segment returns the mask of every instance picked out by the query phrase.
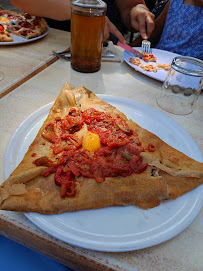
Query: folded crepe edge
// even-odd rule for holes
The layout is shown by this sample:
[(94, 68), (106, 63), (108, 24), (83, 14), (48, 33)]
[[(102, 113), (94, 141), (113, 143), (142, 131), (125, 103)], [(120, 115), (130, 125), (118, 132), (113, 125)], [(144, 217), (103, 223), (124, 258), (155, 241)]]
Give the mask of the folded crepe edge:
[(39, 167), (33, 168), (22, 172), (22, 173), (16, 175), (12, 174), (0, 187), (0, 205), (5, 200), (11, 195), (21, 195), (27, 192), (27, 190), (25, 184), (39, 175), (40, 175), (43, 170), (47, 168), (43, 166), (41, 166)]

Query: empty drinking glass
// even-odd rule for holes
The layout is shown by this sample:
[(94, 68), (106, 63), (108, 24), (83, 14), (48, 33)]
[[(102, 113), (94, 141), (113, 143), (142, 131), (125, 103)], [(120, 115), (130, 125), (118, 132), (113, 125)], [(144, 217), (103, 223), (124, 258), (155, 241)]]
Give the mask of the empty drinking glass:
[(198, 97), (200, 93), (203, 88), (203, 61), (192, 57), (182, 56), (178, 56), (173, 59), (170, 70), (169, 70), (166, 78), (162, 86), (161, 94), (159, 98), (157, 99), (157, 103), (160, 107), (168, 112), (180, 115), (184, 115), (192, 113), (195, 107)]

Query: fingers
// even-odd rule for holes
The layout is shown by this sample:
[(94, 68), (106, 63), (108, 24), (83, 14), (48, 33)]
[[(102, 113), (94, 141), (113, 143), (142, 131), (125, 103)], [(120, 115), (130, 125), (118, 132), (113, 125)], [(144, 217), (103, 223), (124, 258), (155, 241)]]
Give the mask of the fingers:
[(146, 20), (147, 32), (147, 37), (148, 39), (151, 35), (155, 27), (155, 25), (154, 20), (155, 16), (151, 17), (153, 16), (146, 16)]
[(137, 28), (140, 33), (142, 38), (145, 39), (147, 39), (146, 27), (146, 23), (145, 18), (147, 17), (143, 16), (141, 15), (143, 14), (139, 14), (137, 17), (137, 23), (136, 21), (137, 25)]
[(108, 39), (110, 34), (109, 31), (107, 20), (107, 16), (105, 20), (104, 34), (104, 41)]
[(125, 39), (118, 29), (115, 26), (108, 18), (107, 16), (105, 22), (104, 36), (104, 40), (107, 40), (109, 37), (109, 33), (113, 34), (116, 38), (117, 37), (120, 42), (125, 44), (126, 43)]
[(147, 8), (146, 6), (140, 4), (140, 5), (135, 6), (131, 11), (131, 25), (135, 30), (139, 31), (143, 39), (148, 39), (154, 29), (155, 25), (154, 21), (155, 17)]

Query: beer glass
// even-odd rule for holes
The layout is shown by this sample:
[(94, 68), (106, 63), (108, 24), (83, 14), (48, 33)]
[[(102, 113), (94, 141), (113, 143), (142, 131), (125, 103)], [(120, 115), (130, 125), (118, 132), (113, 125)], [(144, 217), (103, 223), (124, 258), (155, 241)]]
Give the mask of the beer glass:
[(80, 72), (89, 73), (95, 72), (99, 70), (101, 66), (101, 58), (103, 41), (104, 33), (105, 20), (106, 10), (106, 5), (103, 1), (99, 0), (80, 0), (76, 1), (73, 1), (71, 5), (71, 65), (73, 69)]

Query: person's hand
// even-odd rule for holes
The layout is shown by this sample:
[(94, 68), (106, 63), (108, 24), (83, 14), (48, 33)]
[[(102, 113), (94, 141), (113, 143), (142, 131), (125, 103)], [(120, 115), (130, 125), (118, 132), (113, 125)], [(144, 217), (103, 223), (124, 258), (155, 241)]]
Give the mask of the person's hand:
[(147, 7), (146, 6), (142, 4), (138, 4), (138, 5), (132, 8), (131, 13), (131, 26), (136, 30), (140, 32), (142, 38), (144, 39), (148, 39), (154, 29), (155, 25), (154, 21), (155, 19), (155, 15), (149, 11)]
[(125, 44), (126, 42), (125, 38), (123, 36), (113, 23), (111, 22), (107, 16), (106, 17), (105, 21), (104, 36), (104, 40), (108, 40), (110, 33), (114, 35), (116, 37), (117, 37), (120, 42)]

